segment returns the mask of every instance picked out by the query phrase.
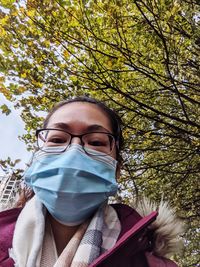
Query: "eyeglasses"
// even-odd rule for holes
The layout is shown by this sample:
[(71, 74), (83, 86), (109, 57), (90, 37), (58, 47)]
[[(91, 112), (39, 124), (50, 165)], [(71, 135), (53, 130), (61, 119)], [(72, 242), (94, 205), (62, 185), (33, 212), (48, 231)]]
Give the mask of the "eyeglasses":
[(101, 152), (106, 154), (109, 155), (111, 154), (115, 146), (116, 142), (116, 136), (110, 133), (102, 132), (92, 132), (86, 133), (79, 135), (74, 135), (66, 131), (59, 129), (55, 129), (50, 128), (46, 129), (42, 129), (36, 130), (37, 144), (39, 149), (48, 153), (60, 153), (64, 152), (71, 143), (72, 137), (76, 137), (80, 138), (81, 142), (81, 144), (83, 148), (87, 154), (95, 155), (95, 151)]

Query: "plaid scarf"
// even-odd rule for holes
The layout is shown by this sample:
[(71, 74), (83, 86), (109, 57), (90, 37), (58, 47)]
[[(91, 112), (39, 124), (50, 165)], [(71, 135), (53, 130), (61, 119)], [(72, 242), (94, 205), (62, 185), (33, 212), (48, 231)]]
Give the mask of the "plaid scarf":
[(58, 267), (86, 267), (102, 254), (102, 253), (111, 248), (115, 245), (121, 229), (120, 223), (117, 215), (115, 210), (111, 206), (105, 205), (98, 209), (96, 213), (93, 217), (90, 222), (86, 222), (81, 225), (80, 226), (63, 251), (57, 260), (56, 259), (52, 260), (54, 264), (46, 260), (50, 256), (45, 256), (45, 252), (52, 255), (51, 250), (49, 250), (49, 246), (44, 249), (42, 254), (41, 263), (40, 267), (51, 267), (49, 266)]
[(107, 250), (113, 247), (117, 240), (121, 230), (121, 226), (116, 212), (114, 208), (108, 205), (101, 206), (94, 215), (90, 222), (86, 222), (81, 225), (59, 257), (57, 256), (57, 252), (53, 236), (49, 222), (45, 224), (46, 209), (40, 201), (39, 201), (35, 195), (26, 205), (21, 212), (18, 218), (15, 228), (13, 239), (13, 247), (9, 250), (9, 254), (15, 263), (15, 267), (83, 267), (88, 266), (99, 256)]

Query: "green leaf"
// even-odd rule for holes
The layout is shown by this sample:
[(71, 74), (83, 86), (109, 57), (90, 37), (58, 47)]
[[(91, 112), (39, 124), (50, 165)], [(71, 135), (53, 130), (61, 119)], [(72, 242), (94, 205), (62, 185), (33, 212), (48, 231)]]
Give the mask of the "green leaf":
[(4, 104), (0, 106), (0, 108), (3, 114), (8, 115), (12, 112), (11, 111), (6, 104)]

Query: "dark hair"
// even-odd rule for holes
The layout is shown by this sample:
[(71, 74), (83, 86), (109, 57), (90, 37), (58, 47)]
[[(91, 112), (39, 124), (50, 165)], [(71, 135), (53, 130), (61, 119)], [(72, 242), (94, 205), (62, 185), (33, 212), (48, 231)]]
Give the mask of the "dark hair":
[(108, 107), (102, 102), (93, 98), (85, 96), (79, 96), (81, 97), (77, 97), (62, 101), (57, 104), (51, 109), (43, 123), (43, 127), (46, 128), (51, 117), (54, 113), (56, 111), (61, 107), (67, 104), (77, 102), (82, 102), (91, 103), (97, 105), (108, 117), (110, 121), (113, 133), (117, 138), (118, 143), (117, 150), (117, 160), (118, 160), (120, 164), (122, 161), (121, 153), (120, 153), (123, 147), (123, 139), (121, 127), (122, 123), (121, 119), (117, 113), (113, 110)]

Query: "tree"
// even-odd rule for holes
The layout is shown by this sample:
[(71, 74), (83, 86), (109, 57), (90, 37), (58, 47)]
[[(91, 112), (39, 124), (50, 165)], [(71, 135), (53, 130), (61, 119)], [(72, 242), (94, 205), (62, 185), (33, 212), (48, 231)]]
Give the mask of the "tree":
[[(158, 0), (148, 0), (77, 1), (58, 0), (44, 1), (29, 0), (25, 6), (23, 1), (3, 1), (5, 10), (0, 13), (0, 45), (0, 91), (10, 100), (14, 102), (16, 107), (23, 107), (22, 117), (26, 123), (27, 133), (23, 138), (29, 145), (33, 138), (33, 130), (41, 124), (42, 119), (36, 115), (38, 111), (46, 111), (56, 102), (70, 96), (88, 94), (103, 100), (118, 111), (124, 122), (124, 136), (126, 140), (124, 151), (125, 164), (121, 182), (122, 187), (131, 193), (133, 180), (139, 192), (143, 192), (150, 197), (157, 200), (163, 197), (169, 200), (171, 204), (175, 206), (181, 217), (186, 220), (189, 227), (185, 238), (187, 247), (184, 258), (178, 260), (182, 266), (195, 266), (199, 260), (198, 251), (199, 234), (198, 215), (200, 204), (200, 199), (198, 183), (200, 167), (199, 163), (200, 145), (199, 138), (200, 121), (199, 117), (200, 105), (200, 94), (199, 61), (200, 39), (199, 21), (200, 7), (198, 1)], [(0, 108), (7, 110), (5, 106)]]

